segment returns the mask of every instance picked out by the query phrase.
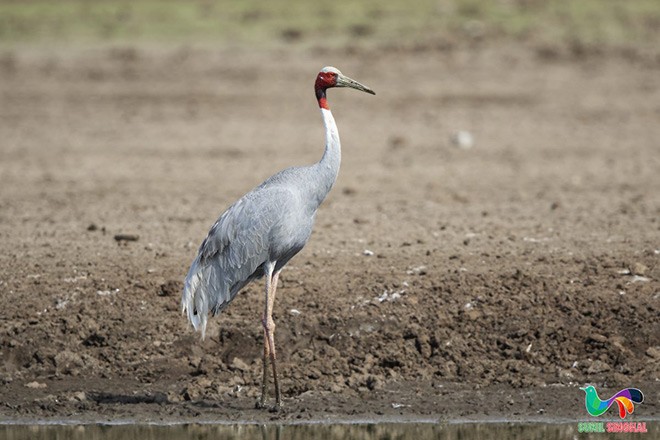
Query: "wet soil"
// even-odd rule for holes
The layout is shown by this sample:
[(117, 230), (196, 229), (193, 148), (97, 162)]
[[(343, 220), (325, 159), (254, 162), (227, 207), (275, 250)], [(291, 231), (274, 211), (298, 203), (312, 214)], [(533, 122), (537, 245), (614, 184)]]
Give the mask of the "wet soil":
[[(623, 387), (640, 387), (648, 397), (632, 417), (657, 419), (660, 364), (660, 64), (611, 53), (569, 55), (516, 45), (474, 48), (395, 50), (278, 50), (266, 52), (188, 47), (116, 47), (3, 50), (0, 60), (0, 419), (9, 420), (267, 421), (396, 419), (405, 420), (525, 419), (548, 420), (586, 418), (580, 386), (594, 383), (602, 397)], [(314, 76), (323, 65), (333, 65), (377, 91), (376, 97), (347, 90), (332, 90), (328, 97), (342, 136), (343, 162), (337, 184), (320, 210), (310, 243), (282, 272), (275, 308), (280, 375), (286, 405), (280, 414), (254, 409), (261, 375), (263, 284), (250, 284), (221, 315), (211, 320), (204, 342), (180, 314), (182, 280), (201, 240), (219, 214), (241, 195), (281, 168), (318, 161), (323, 151), (323, 129), (312, 90)], [(473, 142), (460, 142), (458, 131), (468, 131)]]

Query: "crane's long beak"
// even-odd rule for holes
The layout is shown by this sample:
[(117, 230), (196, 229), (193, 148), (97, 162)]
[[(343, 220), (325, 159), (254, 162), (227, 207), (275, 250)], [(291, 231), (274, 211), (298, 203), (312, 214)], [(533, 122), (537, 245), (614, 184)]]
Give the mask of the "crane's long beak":
[(370, 94), (375, 95), (375, 92), (369, 88), (350, 78), (341, 74), (339, 74), (336, 81), (336, 87), (347, 87), (362, 91)]

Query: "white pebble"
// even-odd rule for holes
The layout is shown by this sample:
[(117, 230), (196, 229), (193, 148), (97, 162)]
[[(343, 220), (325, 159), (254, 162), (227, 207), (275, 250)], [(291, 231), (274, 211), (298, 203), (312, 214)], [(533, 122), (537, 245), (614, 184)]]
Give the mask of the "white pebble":
[(97, 290), (97, 292), (96, 293), (101, 296), (106, 296), (118, 293), (121, 290), (117, 288), (113, 290)]
[(460, 130), (451, 135), (451, 140), (454, 145), (460, 149), (465, 149), (463, 150), (471, 149), (474, 145), (474, 138), (472, 134), (468, 131)]

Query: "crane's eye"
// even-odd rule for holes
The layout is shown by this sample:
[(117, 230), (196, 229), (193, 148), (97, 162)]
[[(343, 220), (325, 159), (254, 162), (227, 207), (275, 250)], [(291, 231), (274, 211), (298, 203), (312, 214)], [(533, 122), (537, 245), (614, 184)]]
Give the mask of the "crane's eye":
[(327, 88), (335, 86), (336, 82), (336, 74), (332, 72), (320, 72), (318, 76), (316, 84), (317, 88)]

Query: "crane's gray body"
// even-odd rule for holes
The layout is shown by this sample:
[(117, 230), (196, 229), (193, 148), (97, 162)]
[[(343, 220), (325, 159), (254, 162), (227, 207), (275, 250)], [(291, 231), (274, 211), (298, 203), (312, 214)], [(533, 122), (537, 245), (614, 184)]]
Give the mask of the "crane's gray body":
[(329, 110), (321, 109), (326, 129), (326, 149), (322, 159), (312, 166), (288, 168), (274, 175), (245, 195), (224, 212), (212, 227), (202, 244), (186, 278), (182, 301), (182, 308), (195, 328), (200, 329), (204, 336), (208, 312), (216, 314), (225, 308), (246, 284), (263, 276), (266, 263), (275, 264), (274, 272), (278, 272), (286, 263), (304, 247), (310, 237), (317, 210), (334, 184), (338, 173), (341, 157), (340, 141), (334, 119)]

